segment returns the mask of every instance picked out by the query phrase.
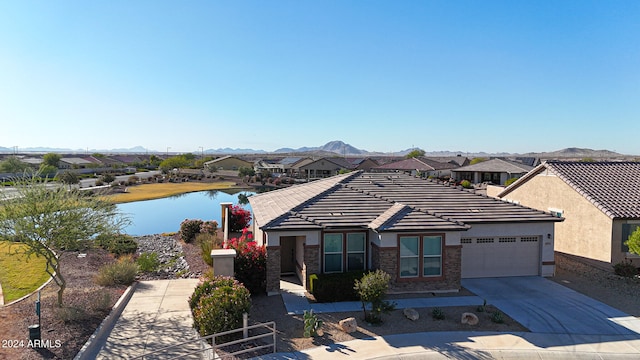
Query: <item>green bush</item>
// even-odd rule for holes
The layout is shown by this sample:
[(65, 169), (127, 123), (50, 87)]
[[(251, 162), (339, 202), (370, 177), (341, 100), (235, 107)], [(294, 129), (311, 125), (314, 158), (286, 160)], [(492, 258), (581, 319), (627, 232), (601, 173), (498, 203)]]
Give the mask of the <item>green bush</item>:
[[(374, 272), (370, 272), (364, 275), (361, 280), (356, 280), (354, 287), (362, 303), (365, 319), (367, 321), (373, 323), (381, 323), (382, 321), (381, 314), (389, 312), (395, 308), (395, 304), (384, 300), (384, 298), (388, 289), (391, 276), (387, 273), (381, 270), (377, 270)], [(366, 309), (367, 304), (371, 304), (371, 310), (368, 314)]]
[(620, 276), (632, 278), (636, 275), (638, 274), (638, 270), (631, 262), (627, 261), (623, 261), (618, 263), (613, 266), (615, 274), (619, 275)]
[(138, 268), (137, 264), (133, 260), (131, 256), (127, 255), (128, 256), (123, 256), (115, 262), (110, 264), (105, 265), (100, 268), (95, 280), (98, 285), (105, 286), (125, 285), (129, 285), (134, 282), (137, 274)]
[(437, 307), (432, 310), (432, 318), (435, 320), (443, 320), (445, 319), (445, 315), (442, 309), (438, 307)]
[(200, 233), (200, 228), (204, 221), (197, 219), (185, 219), (181, 224), (179, 233), (181, 238), (185, 243), (189, 243), (193, 241), (198, 233)]
[(308, 311), (304, 310), (303, 316), (304, 324), (304, 328), (303, 337), (309, 337), (316, 336), (319, 330), (323, 323), (323, 321), (318, 319), (317, 315), (313, 313), (313, 310)]
[(119, 256), (121, 255), (132, 254), (136, 252), (138, 246), (133, 237), (125, 234), (118, 234), (116, 235), (100, 235), (96, 238), (96, 242), (98, 246), (114, 254)]
[(460, 183), (460, 185), (464, 188), (469, 189), (473, 187), (470, 181), (466, 180), (462, 180)]
[(242, 324), (243, 313), (249, 313), (251, 304), (249, 291), (241, 284), (231, 278), (220, 277), (216, 277), (198, 286), (189, 300), (194, 322), (193, 326), (197, 329), (201, 336), (205, 336), (239, 328)]
[(152, 272), (157, 270), (160, 266), (160, 262), (158, 258), (158, 255), (155, 251), (150, 253), (144, 253), (140, 254), (140, 255), (136, 261), (139, 267), (140, 271), (145, 272)]
[(352, 301), (358, 301), (359, 297), (357, 292), (354, 288), (355, 281), (361, 278), (366, 273), (363, 271), (350, 271), (352, 272), (325, 274), (317, 274), (318, 279), (314, 281), (312, 294), (317, 302), (329, 302)]
[(510, 178), (506, 180), (504, 186), (506, 187), (510, 185), (517, 180), (519, 179), (517, 178)]
[(201, 257), (209, 266), (213, 266), (213, 261), (211, 255), (211, 251), (214, 249), (221, 249), (223, 246), (223, 242), (218, 236), (206, 233), (201, 233), (196, 236), (196, 241), (199, 245), (201, 250)]
[(496, 310), (491, 315), (491, 321), (495, 323), (500, 323), (498, 324), (504, 323), (504, 319), (503, 315), (500, 311)]

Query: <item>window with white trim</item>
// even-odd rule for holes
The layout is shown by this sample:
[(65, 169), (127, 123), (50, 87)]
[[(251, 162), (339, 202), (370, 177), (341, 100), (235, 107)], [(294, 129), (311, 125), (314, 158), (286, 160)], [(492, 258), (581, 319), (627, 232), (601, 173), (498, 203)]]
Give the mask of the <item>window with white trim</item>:
[(333, 233), (329, 234), (324, 234), (324, 247), (323, 251), (324, 257), (324, 273), (338, 272), (342, 272), (343, 270), (342, 266), (343, 262), (343, 235), (340, 233)]
[(443, 237), (439, 235), (431, 235), (429, 236), (399, 236), (399, 243), (400, 259), (399, 274), (400, 278), (436, 277), (442, 275), (442, 259)]

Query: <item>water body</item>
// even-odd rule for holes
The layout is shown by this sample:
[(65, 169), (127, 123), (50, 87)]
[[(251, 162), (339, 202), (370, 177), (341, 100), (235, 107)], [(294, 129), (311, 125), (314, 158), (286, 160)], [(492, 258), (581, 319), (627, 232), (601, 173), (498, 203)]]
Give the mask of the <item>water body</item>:
[[(235, 205), (239, 203), (239, 194), (249, 196), (255, 194), (254, 192), (242, 192), (231, 194), (216, 190), (211, 190), (177, 195), (166, 198), (118, 204), (117, 206), (121, 212), (128, 215), (133, 223), (124, 230), (127, 234), (137, 236), (170, 232), (177, 232), (182, 221), (186, 219), (216, 220), (220, 225), (221, 221), (221, 211), (220, 202), (230, 202)], [(250, 211), (250, 204), (241, 205)]]

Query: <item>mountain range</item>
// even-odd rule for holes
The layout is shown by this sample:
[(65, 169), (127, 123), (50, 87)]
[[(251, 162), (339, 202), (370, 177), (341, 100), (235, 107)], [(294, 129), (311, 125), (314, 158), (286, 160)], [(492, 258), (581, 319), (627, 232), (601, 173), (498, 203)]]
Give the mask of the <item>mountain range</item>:
[[(337, 154), (344, 156), (403, 156), (418, 148), (412, 148), (392, 153), (372, 152), (357, 148), (340, 140), (335, 140), (320, 146), (295, 148), (281, 148), (272, 152), (243, 148), (223, 148), (202, 150), (203, 153), (211, 155), (215, 154), (219, 155), (224, 154), (232, 155), (236, 154), (304, 154), (318, 156), (329, 156)], [(490, 153), (482, 152), (472, 153), (460, 151), (437, 151), (425, 152), (426, 157), (445, 157), (461, 155), (469, 157), (502, 157), (515, 156), (549, 158), (618, 158), (626, 156), (609, 150), (596, 150), (581, 148), (571, 147), (555, 151), (536, 153), (515, 154), (502, 152), (498, 153)], [(48, 153), (46, 152), (69, 153), (135, 153), (139, 154), (152, 153), (162, 153), (162, 152), (150, 150), (140, 146), (130, 148), (108, 149), (67, 149), (42, 147), (28, 148), (9, 148), (0, 146), (0, 153), (14, 153), (17, 149), (21, 152)], [(193, 151), (194, 154), (201, 151)]]

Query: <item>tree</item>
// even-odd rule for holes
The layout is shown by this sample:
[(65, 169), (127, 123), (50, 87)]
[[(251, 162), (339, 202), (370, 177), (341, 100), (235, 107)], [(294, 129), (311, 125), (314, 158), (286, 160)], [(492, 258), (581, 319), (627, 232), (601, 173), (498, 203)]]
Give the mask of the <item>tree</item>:
[(58, 306), (63, 307), (63, 294), (66, 287), (66, 281), (60, 265), (66, 250), (78, 250), (88, 247), (90, 240), (98, 236), (116, 236), (129, 223), (129, 219), (118, 211), (115, 205), (97, 196), (86, 196), (77, 189), (70, 189), (51, 183), (46, 178), (43, 182), (36, 174), (29, 179), (15, 181), (16, 196), (4, 192), (0, 193), (0, 238), (22, 243), (26, 245), (24, 253), (28, 256), (35, 255), (45, 257), (47, 266), (46, 270), (59, 288), (57, 295)]
[(240, 167), (238, 171), (238, 176), (242, 178), (242, 177), (249, 176), (253, 176), (255, 175), (255, 171), (253, 168), (247, 167)]
[(174, 169), (184, 168), (189, 166), (190, 162), (183, 156), (179, 155), (181, 156), (177, 156), (169, 158), (168, 158), (162, 161), (159, 166), (161, 170), (165, 173), (167, 173)]
[(39, 168), (38, 173), (44, 176), (49, 177), (54, 177), (58, 170), (58, 168), (44, 163), (42, 163)]
[(421, 149), (414, 149), (405, 156), (407, 159), (412, 158), (423, 156), (425, 155), (425, 151)]
[(629, 251), (637, 255), (640, 255), (640, 226), (636, 228), (636, 230), (632, 233), (631, 233), (629, 237), (625, 243), (629, 248)]
[(56, 168), (56, 169), (59, 168), (59, 163), (62, 157), (58, 154), (54, 153), (48, 153), (43, 156), (43, 164), (52, 166)]
[(70, 188), (72, 184), (76, 184), (79, 183), (79, 179), (78, 175), (74, 172), (70, 171), (67, 170), (60, 175), (60, 181), (68, 185), (69, 185)]
[(0, 172), (9, 173), (21, 173), (29, 170), (29, 165), (21, 161), (17, 157), (13, 156), (9, 156), (4, 160), (0, 162)]
[[(381, 313), (387, 313), (395, 308), (395, 304), (384, 300), (389, 286), (390, 276), (388, 273), (378, 269), (374, 272), (370, 272), (364, 275), (360, 280), (356, 279), (354, 287), (362, 303), (365, 320), (372, 323), (381, 323)], [(371, 312), (367, 314), (367, 304), (371, 304)]]

